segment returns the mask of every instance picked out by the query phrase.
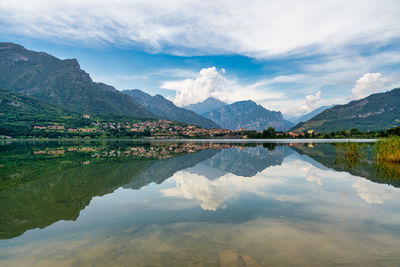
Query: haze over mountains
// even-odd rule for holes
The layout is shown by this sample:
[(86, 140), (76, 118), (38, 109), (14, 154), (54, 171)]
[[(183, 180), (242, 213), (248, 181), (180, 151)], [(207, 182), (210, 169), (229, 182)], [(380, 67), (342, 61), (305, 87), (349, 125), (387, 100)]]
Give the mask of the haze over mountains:
[(227, 106), (228, 104), (221, 101), (212, 97), (210, 97), (205, 100), (204, 101), (193, 104), (191, 104), (187, 106), (183, 106), (183, 108), (193, 111), (200, 115), (214, 110), (224, 106)]

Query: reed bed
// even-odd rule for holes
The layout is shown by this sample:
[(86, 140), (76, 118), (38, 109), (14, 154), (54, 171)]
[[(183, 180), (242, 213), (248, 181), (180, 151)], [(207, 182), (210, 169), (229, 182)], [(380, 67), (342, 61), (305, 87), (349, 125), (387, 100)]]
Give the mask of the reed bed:
[(380, 139), (377, 143), (377, 157), (378, 161), (382, 161), (395, 162), (400, 163), (400, 137), (398, 136), (392, 136), (388, 138)]

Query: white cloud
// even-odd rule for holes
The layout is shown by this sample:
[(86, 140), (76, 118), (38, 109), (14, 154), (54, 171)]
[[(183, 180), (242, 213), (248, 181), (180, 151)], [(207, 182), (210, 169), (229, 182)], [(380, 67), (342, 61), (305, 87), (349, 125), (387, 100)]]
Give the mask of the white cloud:
[(317, 91), (314, 95), (312, 94), (306, 95), (305, 100), (305, 104), (300, 107), (300, 110), (304, 112), (309, 112), (313, 110), (318, 107), (319, 107), (319, 102), (321, 98), (321, 91)]
[(42, 0), (15, 0), (0, 2), (0, 29), (2, 33), (25, 35), (37, 38), (54, 38), (61, 40), (84, 42), (92, 44), (109, 43), (128, 45), (141, 44), (156, 52), (165, 51), (177, 54), (200, 54), (233, 53), (244, 54), (252, 57), (263, 58), (282, 54), (327, 53), (351, 46), (370, 44), (377, 45), (396, 40), (400, 34), (400, 24), (396, 22), (400, 14), (399, 2), (395, 0), (344, 1), (346, 0), (316, 1), (301, 0), (297, 1), (202, 1), (191, 0), (187, 1), (135, 0), (76, 0), (64, 1)]
[(371, 94), (386, 91), (390, 85), (391, 84), (391, 80), (389, 78), (385, 77), (380, 73), (366, 73), (356, 81), (354, 88), (352, 88), (352, 95), (354, 99), (358, 99), (363, 98)]
[(217, 70), (216, 67), (203, 68), (199, 73), (197, 78), (163, 82), (160, 87), (164, 89), (172, 90), (176, 91), (176, 95), (172, 100), (176, 105), (181, 106), (199, 102), (204, 100), (209, 97), (214, 97), (223, 101), (232, 102), (250, 99), (256, 101), (262, 101), (281, 98), (285, 96), (283, 92), (272, 92), (265, 87), (266, 85), (271, 83), (271, 81), (265, 80), (260, 81), (247, 85), (243, 85), (235, 78), (227, 78), (225, 69)]

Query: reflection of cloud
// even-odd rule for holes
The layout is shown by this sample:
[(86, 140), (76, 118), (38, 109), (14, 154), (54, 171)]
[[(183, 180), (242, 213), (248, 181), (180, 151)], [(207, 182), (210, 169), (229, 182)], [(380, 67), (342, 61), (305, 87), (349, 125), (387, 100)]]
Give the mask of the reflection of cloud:
[(307, 172), (307, 181), (310, 182), (315, 182), (320, 186), (322, 186), (323, 185), (322, 180), (322, 178), (315, 170), (311, 169)]
[(322, 179), (323, 179), (323, 175), (324, 173), (326, 177), (326, 170), (322, 170), (318, 168), (317, 168), (312, 165), (308, 163), (309, 165), (303, 167), (298, 170), (300, 170), (305, 173), (307, 182), (311, 182), (309, 183), (315, 182), (320, 186), (324, 185), (323, 184)]
[(216, 210), (219, 205), (228, 197), (228, 192), (225, 191), (224, 188), (218, 188), (213, 182), (202, 176), (195, 174), (190, 174), (186, 172), (178, 172), (174, 177), (177, 187), (175, 188), (167, 189), (162, 192), (166, 195), (169, 196), (183, 197), (187, 199), (196, 199), (200, 201), (201, 208), (205, 210)]
[(400, 192), (396, 191), (394, 187), (387, 185), (380, 184), (376, 184), (367, 180), (362, 178), (359, 178), (354, 182), (353, 187), (356, 189), (359, 196), (361, 198), (368, 203), (381, 204), (387, 199), (396, 198), (400, 198)]
[(243, 192), (250, 192), (259, 195), (267, 195), (259, 189), (271, 185), (279, 185), (284, 184), (284, 180), (273, 179), (260, 176), (256, 176), (251, 178), (243, 177), (232, 174), (227, 174), (215, 180), (211, 181), (204, 176), (195, 174), (185, 171), (176, 172), (172, 178), (175, 180), (177, 187), (166, 189), (162, 191), (164, 195), (174, 197), (182, 197), (186, 199), (195, 199), (199, 201), (202, 209), (215, 211), (223, 202), (231, 198), (237, 197), (237, 195)]

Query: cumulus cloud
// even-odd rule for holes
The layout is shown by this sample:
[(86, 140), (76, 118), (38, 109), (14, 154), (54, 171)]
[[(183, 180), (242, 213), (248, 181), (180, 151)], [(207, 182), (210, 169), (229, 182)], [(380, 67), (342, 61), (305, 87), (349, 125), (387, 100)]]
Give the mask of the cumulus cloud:
[[(2, 33), (24, 35), (40, 38), (85, 42), (92, 44), (107, 43), (135, 45), (141, 44), (156, 52), (165, 51), (177, 54), (199, 54), (236, 53), (259, 58), (285, 54), (296, 54), (330, 52), (338, 49), (357, 45), (386, 43), (397, 39), (400, 34), (400, 24), (393, 22), (398, 20), (400, 10), (398, 1), (394, 0), (347, 1), (343, 0), (317, 1), (300, 0), (296, 1), (215, 1), (191, 0), (187, 1), (135, 0), (76, 0), (64, 1), (42, 0), (15, 0), (0, 2), (0, 29)], [(317, 20), (318, 27), (314, 26)]]
[(352, 89), (352, 95), (354, 99), (358, 99), (363, 98), (371, 94), (386, 91), (390, 85), (392, 80), (386, 77), (385, 77), (380, 73), (366, 73), (361, 77), (357, 80), (355, 85)]
[(312, 94), (306, 95), (305, 100), (305, 104), (300, 107), (300, 111), (305, 112), (309, 112), (313, 110), (318, 107), (319, 107), (319, 101), (321, 98), (322, 91), (318, 91), (314, 94)]
[(264, 87), (272, 81), (264, 80), (246, 85), (240, 83), (237, 78), (227, 78), (225, 68), (218, 71), (216, 67), (211, 67), (209, 68), (204, 68), (201, 70), (196, 78), (190, 79), (163, 82), (160, 87), (164, 89), (172, 90), (176, 91), (176, 95), (172, 100), (176, 105), (181, 106), (199, 102), (204, 100), (209, 97), (213, 97), (228, 102), (232, 102), (250, 99), (257, 101), (263, 101), (271, 99), (276, 99), (284, 97), (284, 92), (272, 92)]

